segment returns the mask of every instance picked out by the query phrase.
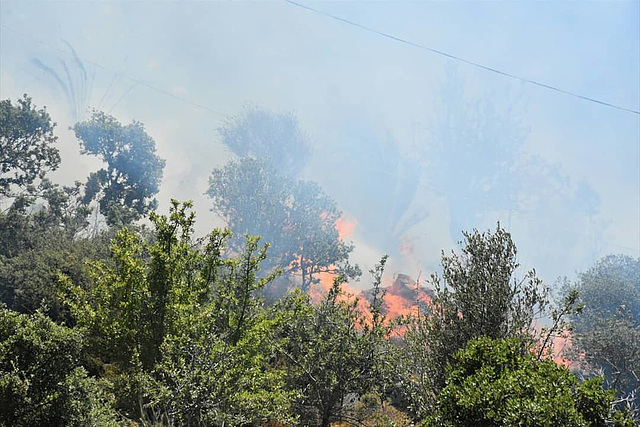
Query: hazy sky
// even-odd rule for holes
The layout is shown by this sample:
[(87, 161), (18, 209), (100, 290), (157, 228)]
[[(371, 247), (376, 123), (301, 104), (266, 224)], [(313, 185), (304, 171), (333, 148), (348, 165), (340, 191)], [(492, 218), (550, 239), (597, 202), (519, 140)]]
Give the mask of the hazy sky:
[[(34, 60), (61, 71), (61, 60), (73, 64), (67, 41), (82, 60), (88, 73), (86, 102), (77, 102), (80, 112), (95, 106), (126, 122), (135, 119), (144, 123), (167, 163), (159, 201), (165, 209), (170, 198), (195, 199), (201, 232), (220, 223), (209, 211), (210, 201), (203, 196), (210, 171), (230, 158), (216, 132), (225, 115), (238, 114), (244, 104), (251, 103), (278, 111), (295, 111), (314, 148), (314, 156), (303, 175), (321, 183), (357, 224), (352, 237), (357, 247), (356, 260), (368, 267), (383, 253), (391, 253), (394, 272), (429, 273), (436, 268), (440, 251), (456, 247), (449, 229), (451, 208), (446, 189), (436, 188), (433, 180), (434, 160), (428, 157), (444, 111), (456, 112), (461, 102), (449, 104), (447, 84), (463, 88), (464, 104), (488, 103), (496, 116), (510, 119), (524, 130), (517, 160), (534, 158), (559, 177), (554, 181), (584, 205), (580, 188), (592, 189), (600, 203), (590, 216), (579, 215), (561, 191), (530, 178), (533, 198), (518, 194), (519, 209), (508, 216), (504, 210), (487, 210), (470, 218), (468, 223), (483, 229), (507, 220), (525, 265), (534, 266), (547, 281), (585, 269), (598, 257), (612, 252), (640, 256), (640, 116), (537, 87), (466, 65), (322, 16), (281, 1), (0, 1), (0, 97), (14, 99), (27, 92), (39, 106), (46, 105), (57, 123), (64, 163), (57, 177), (62, 180), (82, 179), (99, 164), (94, 159), (78, 157), (77, 143), (67, 128), (78, 119), (63, 94), (51, 77), (34, 65)], [(636, 1), (525, 1), (305, 2), (301, 3), (381, 31), (500, 70), (634, 110), (640, 110), (640, 2)], [(373, 215), (387, 204), (399, 205), (406, 183), (416, 179), (417, 189), (400, 223), (421, 212), (421, 222), (397, 234), (392, 227), (368, 225), (357, 207), (365, 204)], [(387, 195), (374, 184), (384, 181), (375, 162), (391, 155), (400, 159), (398, 170), (389, 172), (399, 190)], [(509, 144), (510, 129), (497, 128), (482, 141)], [(72, 79), (81, 87), (80, 68), (69, 66)]]

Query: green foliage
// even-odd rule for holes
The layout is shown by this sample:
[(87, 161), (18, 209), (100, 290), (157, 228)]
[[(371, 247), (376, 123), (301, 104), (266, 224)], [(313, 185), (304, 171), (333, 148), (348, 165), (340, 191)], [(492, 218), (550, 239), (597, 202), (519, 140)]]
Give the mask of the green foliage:
[[(115, 363), (123, 367), (131, 367), (140, 362), (145, 369), (150, 370), (159, 359), (159, 349), (166, 334), (178, 331), (183, 323), (188, 323), (199, 299), (207, 292), (207, 285), (201, 277), (192, 278), (199, 265), (199, 254), (191, 245), (194, 217), (193, 213), (188, 213), (189, 203), (180, 205), (174, 200), (170, 218), (153, 214), (151, 218), (154, 223), (156, 240), (148, 243), (137, 233), (126, 227), (118, 231), (111, 245), (113, 265), (101, 262), (93, 263), (91, 272), (95, 285), (86, 290), (72, 283), (68, 277), (61, 277), (63, 298), (81, 327), (87, 328), (91, 336), (96, 338), (94, 352), (104, 358), (106, 363)], [(218, 239), (220, 245), (223, 239)]]
[(25, 313), (32, 313), (44, 304), (48, 307), (50, 316), (59, 319), (60, 314), (54, 296), (54, 286), (59, 269), (84, 286), (87, 280), (84, 262), (87, 256), (95, 255), (94, 244), (83, 239), (74, 239), (85, 226), (89, 209), (80, 205), (81, 186), (61, 187), (45, 178), (46, 173), (57, 168), (60, 162), (60, 155), (55, 145), (57, 138), (53, 133), (55, 126), (45, 108), (38, 111), (26, 94), (14, 107), (9, 100), (0, 101), (0, 203), (11, 198), (11, 205), (0, 214), (0, 300), (10, 308)]
[(87, 372), (80, 365), (83, 346), (83, 338), (79, 332), (55, 324), (39, 312), (32, 315), (22, 315), (0, 307), (0, 426), (104, 426), (115, 425), (115, 413), (111, 408), (111, 398), (101, 383), (87, 376)]
[(576, 426), (606, 426), (611, 416), (610, 404), (613, 399), (613, 393), (602, 390), (602, 379), (594, 379), (578, 384), (577, 378), (566, 369), (549, 360), (541, 361), (531, 353), (522, 351), (522, 342), (516, 338), (494, 340), (486, 337), (471, 341), (456, 355), (454, 368), (450, 370), (446, 386), (438, 396), (436, 414), (425, 421), (425, 426), (563, 426), (567, 427)]
[[(286, 345), (281, 348), (287, 367), (287, 380), (289, 388), (300, 391), (300, 395), (293, 405), (302, 425), (312, 425), (316, 423), (327, 426), (334, 421), (354, 419), (353, 404), (357, 397), (378, 389), (383, 392), (383, 375), (380, 356), (388, 334), (380, 309), (381, 299), (375, 300), (370, 308), (373, 313), (372, 318), (366, 318), (358, 307), (359, 301), (344, 294), (341, 287), (344, 278), (338, 277), (324, 300), (317, 306), (313, 305), (306, 294), (296, 291), (275, 306), (273, 311), (285, 319), (282, 323), (281, 336), (286, 339)], [(373, 272), (378, 290), (386, 256)]]
[(372, 392), (366, 394), (359, 399), (355, 406), (354, 417), (357, 421), (359, 425), (367, 427), (407, 427), (415, 425), (408, 416), (383, 400), (380, 396)]
[[(604, 319), (595, 319), (591, 325), (592, 329), (576, 333), (575, 341), (579, 351), (583, 352), (586, 371), (605, 375), (607, 380), (606, 385), (616, 391), (617, 395), (630, 403), (634, 401), (633, 394), (640, 390), (640, 381), (638, 377), (640, 370), (640, 326), (634, 326), (634, 322), (628, 313), (620, 311), (617, 315)], [(640, 404), (640, 396), (635, 396), (635, 413), (639, 416), (637, 404)]]
[(443, 278), (433, 274), (431, 283), (435, 290), (433, 299), (423, 312), (407, 320), (407, 327), (401, 359), (398, 364), (401, 369), (400, 379), (416, 415), (426, 415), (439, 391), (444, 387), (447, 369), (454, 364), (454, 355), (470, 341), (482, 336), (498, 339), (515, 337), (520, 341), (523, 351), (533, 345), (532, 323), (537, 313), (547, 306), (547, 291), (532, 271), (519, 281), (514, 276), (518, 265), (516, 261), (516, 248), (509, 233), (498, 226), (495, 232), (480, 233), (476, 230), (472, 233), (464, 233), (465, 241), (460, 253), (442, 257)]
[(460, 255), (453, 253), (448, 257), (443, 255), (442, 260), (444, 286), (436, 276), (433, 283), (438, 291), (433, 306), (441, 305), (445, 309), (454, 309), (457, 314), (450, 319), (459, 328), (460, 340), (463, 344), (481, 335), (493, 338), (502, 338), (514, 336), (527, 337), (536, 311), (546, 306), (546, 290), (536, 276), (534, 271), (527, 273), (522, 281), (515, 278), (515, 272), (518, 267), (516, 260), (517, 251), (509, 233), (498, 225), (495, 232), (475, 233), (463, 233), (466, 241)]
[(69, 239), (62, 233), (57, 230), (48, 230), (39, 236), (34, 247), (24, 250), (18, 255), (10, 258), (0, 257), (0, 300), (13, 310), (25, 313), (33, 313), (44, 304), (47, 308), (47, 314), (54, 319), (62, 319), (59, 305), (57, 304), (55, 287), (59, 271), (72, 278), (82, 288), (90, 287), (90, 279), (86, 264), (89, 256), (98, 257), (99, 241), (94, 241), (83, 239), (74, 241)]
[(89, 285), (90, 279), (86, 265), (87, 259), (104, 259), (108, 256), (106, 235), (89, 239), (78, 237), (78, 230), (82, 227), (84, 212), (73, 207), (65, 190), (56, 187), (50, 189), (54, 195), (44, 195), (49, 204), (35, 211), (27, 212), (16, 210), (15, 205), (5, 213), (0, 215), (0, 301), (5, 303), (11, 309), (25, 313), (33, 313), (44, 304), (47, 306), (47, 314), (55, 319), (61, 320), (59, 306), (55, 297), (55, 286), (59, 271), (73, 278), (74, 282), (85, 289)]
[(86, 291), (72, 284), (68, 278), (61, 277), (62, 298), (68, 304), (80, 327), (87, 330), (91, 357), (101, 365), (105, 376), (112, 379), (117, 389), (118, 407), (130, 418), (152, 418), (179, 425), (221, 424), (226, 422), (234, 425), (271, 419), (288, 420), (290, 393), (283, 391), (284, 373), (270, 365), (273, 356), (275, 323), (270, 320), (256, 295), (274, 276), (258, 277), (260, 263), (266, 258), (266, 247), (259, 247), (257, 238), (248, 238), (245, 250), (236, 258), (225, 258), (225, 243), (231, 233), (214, 229), (203, 246), (192, 240), (195, 215), (190, 210), (192, 204), (173, 201), (170, 216), (151, 214), (155, 236), (148, 242), (126, 227), (118, 232), (111, 248), (114, 265), (93, 263), (94, 286)]
[(274, 323), (263, 316), (252, 315), (251, 322), (245, 322), (240, 336), (235, 344), (229, 343), (236, 329), (220, 331), (216, 321), (216, 313), (208, 311), (179, 334), (167, 337), (162, 347), (163, 358), (153, 371), (154, 385), (151, 389), (151, 406), (163, 408), (169, 420), (178, 425), (221, 425), (225, 424), (240, 425), (274, 420), (291, 421), (290, 406), (293, 393), (284, 391), (284, 372), (269, 365), (275, 352), (273, 331)]
[(87, 205), (93, 199), (98, 199), (102, 213), (106, 215), (108, 225), (127, 225), (153, 210), (158, 205), (153, 196), (158, 193), (165, 163), (156, 153), (155, 141), (146, 133), (143, 124), (135, 121), (128, 125), (122, 125), (114, 117), (99, 111), (94, 111), (90, 120), (76, 124), (73, 129), (80, 142), (83, 154), (91, 154), (99, 157), (107, 164), (106, 168), (90, 174), (86, 186), (84, 201)]
[(57, 139), (53, 132), (55, 126), (45, 108), (37, 110), (31, 99), (25, 94), (23, 98), (18, 100), (16, 105), (12, 104), (10, 100), (0, 100), (0, 199), (12, 197), (33, 195), (37, 190), (35, 184), (38, 179), (44, 179), (46, 173), (57, 168), (60, 162), (59, 150), (53, 146)]
[(226, 220), (230, 228), (236, 232), (262, 236), (270, 245), (270, 260), (267, 267), (281, 268), (287, 273), (300, 273), (302, 280), (301, 286), (304, 291), (314, 282), (317, 274), (321, 272), (343, 273), (351, 277), (360, 276), (360, 269), (348, 265), (348, 258), (354, 247), (340, 240), (334, 224), (341, 214), (334, 202), (314, 182), (295, 181), (277, 172), (275, 168), (265, 161), (248, 157), (229, 162), (225, 167), (213, 171), (209, 181), (208, 195), (213, 201), (213, 210)]
[(290, 421), (289, 410), (292, 393), (284, 392), (284, 372), (270, 365), (278, 346), (275, 333), (279, 320), (268, 317), (257, 294), (275, 275), (257, 278), (261, 263), (266, 257), (266, 247), (259, 248), (257, 237), (248, 237), (244, 252), (236, 259), (224, 259), (220, 257), (228, 233), (213, 233), (205, 250), (207, 256), (204, 261), (207, 277), (211, 278), (211, 296), (198, 313), (165, 341), (162, 348), (163, 359), (154, 372), (159, 398), (156, 403), (166, 408), (169, 419), (183, 425), (202, 423), (209, 425), (221, 425), (225, 423), (236, 425), (272, 420)]

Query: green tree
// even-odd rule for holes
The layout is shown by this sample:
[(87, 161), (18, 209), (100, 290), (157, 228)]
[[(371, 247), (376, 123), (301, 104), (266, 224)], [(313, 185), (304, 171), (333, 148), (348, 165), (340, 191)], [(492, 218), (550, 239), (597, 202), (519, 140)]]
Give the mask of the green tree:
[(91, 286), (91, 279), (86, 263), (91, 260), (108, 258), (106, 238), (102, 236), (93, 239), (87, 238), (71, 239), (60, 229), (45, 229), (40, 231), (28, 230), (29, 236), (22, 236), (28, 241), (23, 241), (24, 246), (20, 252), (10, 257), (0, 255), (0, 300), (13, 310), (24, 313), (33, 313), (44, 305), (47, 313), (54, 320), (62, 320), (66, 317), (56, 299), (56, 285), (59, 272), (69, 277), (78, 285), (85, 289)]
[(634, 425), (628, 415), (612, 414), (611, 403), (614, 397), (613, 393), (602, 389), (602, 378), (596, 378), (579, 383), (576, 377), (565, 368), (559, 366), (550, 360), (540, 360), (530, 352), (522, 352), (522, 342), (516, 338), (496, 340), (484, 337), (469, 342), (455, 357), (454, 368), (449, 370), (446, 387), (438, 395), (435, 414), (425, 420), (424, 426), (474, 427), (507, 426), (526, 426), (605, 427), (615, 418), (615, 425), (628, 426)]
[(148, 419), (185, 425), (240, 424), (272, 419), (288, 420), (289, 394), (284, 391), (283, 373), (269, 364), (274, 343), (271, 322), (267, 319), (261, 301), (254, 295), (274, 277), (258, 278), (259, 266), (266, 256), (266, 247), (259, 248), (257, 238), (249, 238), (246, 247), (236, 258), (225, 258), (225, 247), (229, 232), (215, 229), (203, 244), (193, 240), (194, 213), (190, 211), (191, 204), (173, 201), (170, 216), (150, 214), (155, 230), (149, 241), (126, 227), (118, 231), (111, 247), (114, 266), (100, 262), (93, 264), (94, 286), (85, 290), (62, 277), (62, 298), (70, 307), (79, 327), (87, 331), (90, 357), (96, 361), (96, 369), (112, 380), (117, 391), (118, 408), (131, 419)]
[(41, 183), (41, 197), (37, 203), (30, 207), (16, 202), (5, 212), (0, 214), (0, 301), (5, 303), (11, 309), (25, 313), (33, 313), (45, 303), (47, 310), (47, 314), (56, 320), (63, 320), (55, 296), (55, 285), (59, 271), (73, 278), (76, 283), (84, 287), (88, 286), (90, 282), (85, 262), (90, 259), (104, 259), (108, 257), (108, 235), (99, 235), (91, 238), (80, 236), (80, 232), (86, 227), (86, 217), (88, 210), (79, 202), (80, 186), (60, 188), (45, 179)]
[[(156, 405), (167, 409), (168, 419), (179, 425), (244, 425), (270, 421), (291, 422), (290, 405), (295, 392), (285, 391), (285, 370), (274, 367), (272, 363), (277, 354), (280, 340), (275, 334), (283, 319), (266, 312), (257, 294), (274, 276), (258, 278), (257, 273), (266, 255), (266, 247), (259, 248), (257, 238), (250, 237), (244, 252), (239, 258), (220, 261), (219, 254), (207, 259), (207, 273), (217, 277), (212, 289), (212, 299), (177, 333), (170, 334), (162, 345), (162, 360), (154, 370)], [(219, 253), (218, 240), (206, 250)]]
[(435, 290), (433, 299), (419, 314), (408, 319), (402, 354), (398, 364), (401, 369), (400, 378), (401, 386), (408, 394), (414, 414), (424, 416), (445, 384), (447, 368), (454, 364), (454, 355), (470, 341), (483, 336), (494, 339), (517, 338), (521, 343), (521, 351), (526, 351), (534, 344), (533, 323), (535, 316), (548, 306), (547, 290), (532, 270), (519, 280), (514, 276), (518, 266), (516, 259), (516, 248), (510, 234), (498, 225), (495, 232), (481, 232), (464, 233), (465, 241), (459, 254), (442, 255), (442, 278), (436, 274), (431, 277), (431, 284)]
[(340, 240), (335, 224), (341, 213), (333, 200), (324, 193), (318, 185), (312, 182), (296, 181), (278, 173), (275, 168), (265, 161), (249, 157), (232, 161), (222, 168), (213, 171), (209, 181), (208, 195), (213, 201), (213, 210), (226, 220), (229, 228), (235, 232), (261, 236), (270, 246), (270, 256), (269, 267), (282, 268), (285, 273), (297, 273), (301, 275), (301, 288), (306, 291), (319, 272), (343, 273), (351, 277), (357, 277), (360, 273), (359, 269), (348, 264), (349, 255), (353, 249), (352, 245)]
[(622, 255), (608, 255), (599, 260), (592, 268), (580, 274), (578, 282), (574, 288), (579, 292), (579, 299), (585, 306), (584, 315), (575, 318), (575, 325), (578, 330), (588, 327), (593, 316), (602, 317), (612, 317), (621, 309), (628, 312), (633, 319), (636, 325), (640, 324), (640, 259)]
[(102, 381), (89, 377), (86, 370), (81, 366), (84, 343), (82, 335), (78, 331), (57, 325), (39, 312), (32, 315), (25, 315), (0, 307), (0, 426), (117, 426), (115, 412), (112, 408), (112, 399)]
[(38, 110), (26, 94), (13, 105), (9, 99), (0, 101), (0, 199), (13, 198), (19, 196), (32, 196), (37, 190), (37, 181), (44, 179), (47, 172), (54, 170), (59, 166), (60, 160), (59, 150), (54, 146), (58, 138), (54, 135), (55, 125), (45, 108)]
[(102, 213), (106, 215), (108, 225), (126, 225), (149, 213), (158, 205), (153, 196), (158, 193), (165, 163), (156, 153), (155, 141), (147, 134), (142, 123), (134, 121), (128, 125), (122, 125), (114, 117), (99, 111), (94, 111), (90, 120), (76, 124), (73, 129), (80, 143), (83, 154), (90, 154), (100, 158), (106, 163), (107, 167), (90, 174), (86, 186), (84, 198), (86, 204), (97, 198)]
[(281, 348), (287, 368), (287, 381), (290, 389), (299, 390), (300, 394), (294, 403), (294, 409), (299, 416), (301, 425), (316, 425), (329, 426), (332, 421), (358, 421), (358, 413), (355, 403), (360, 397), (371, 392), (384, 393), (384, 355), (390, 331), (380, 310), (383, 302), (380, 285), (386, 257), (382, 261), (373, 272), (374, 278), (374, 297), (369, 306), (370, 316), (366, 316), (359, 307), (359, 300), (345, 295), (341, 287), (344, 278), (337, 278), (325, 299), (317, 306), (313, 305), (306, 294), (296, 291), (275, 306), (274, 311), (286, 319), (282, 322), (281, 336), (286, 339), (286, 345)]
[[(83, 289), (64, 275), (61, 279), (62, 297), (81, 327), (87, 328), (90, 336), (95, 337), (93, 353), (102, 357), (105, 363), (114, 363), (125, 369), (134, 368), (139, 362), (145, 370), (151, 370), (160, 357), (160, 346), (167, 334), (177, 332), (196, 308), (196, 304), (207, 291), (208, 284), (204, 280), (190, 281), (190, 274), (195, 274), (199, 265), (199, 253), (191, 247), (191, 237), (195, 215), (189, 212), (190, 204), (181, 205), (174, 200), (170, 217), (152, 214), (151, 218), (155, 229), (153, 242), (148, 242), (138, 233), (128, 228), (123, 228), (117, 232), (111, 244), (112, 263), (94, 262), (91, 266), (93, 285), (88, 289)], [(212, 240), (221, 242), (216, 233)]]

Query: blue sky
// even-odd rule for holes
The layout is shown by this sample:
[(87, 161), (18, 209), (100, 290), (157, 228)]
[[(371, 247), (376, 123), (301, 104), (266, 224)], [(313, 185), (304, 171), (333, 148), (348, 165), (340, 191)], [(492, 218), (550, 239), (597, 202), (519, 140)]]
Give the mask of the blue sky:
[[(537, 198), (529, 203), (524, 196), (509, 221), (524, 266), (534, 266), (547, 281), (587, 268), (597, 256), (617, 252), (640, 256), (640, 116), (560, 94), (481, 70), (402, 44), (281, 2), (135, 1), (1, 1), (0, 97), (6, 99), (29, 93), (38, 105), (47, 105), (57, 122), (64, 164), (58, 175), (61, 180), (83, 179), (97, 162), (77, 156), (77, 143), (67, 129), (75, 120), (62, 94), (32, 62), (33, 58), (56, 67), (60, 58), (71, 61), (65, 39), (86, 63), (93, 82), (85, 107), (103, 108), (125, 123), (133, 119), (144, 122), (168, 165), (159, 199), (164, 209), (171, 197), (195, 200), (203, 231), (221, 222), (208, 211), (209, 202), (203, 195), (211, 169), (230, 159), (215, 131), (225, 115), (236, 115), (247, 102), (280, 111), (295, 110), (314, 147), (314, 156), (304, 175), (319, 182), (344, 208), (354, 199), (375, 209), (380, 198), (392, 199), (398, 195), (377, 194), (358, 173), (367, 169), (355, 153), (368, 153), (370, 141), (387, 141), (403, 160), (420, 165), (418, 190), (405, 215), (424, 213), (422, 222), (399, 233), (381, 223), (376, 230), (355, 227), (356, 259), (366, 266), (388, 251), (392, 256), (392, 269), (414, 275), (436, 269), (440, 250), (454, 248), (456, 239), (449, 231), (451, 202), (433, 182), (430, 168), (438, 167), (428, 155), (442, 109), (451, 108), (442, 89), (455, 73), (468, 103), (490, 103), (499, 117), (512, 117), (525, 131), (519, 160), (534, 156), (562, 177), (564, 189), (574, 194), (582, 184), (594, 190), (600, 201), (596, 215), (580, 217), (553, 188), (534, 189)], [(635, 110), (640, 109), (640, 1), (535, 2), (531, 1), (417, 1), (333, 2), (301, 3), (391, 34), (520, 76)], [(483, 229), (508, 220), (504, 210), (489, 209), (471, 217), (467, 223)], [(411, 243), (411, 253), (398, 253), (401, 238)], [(344, 214), (364, 224), (354, 208)]]

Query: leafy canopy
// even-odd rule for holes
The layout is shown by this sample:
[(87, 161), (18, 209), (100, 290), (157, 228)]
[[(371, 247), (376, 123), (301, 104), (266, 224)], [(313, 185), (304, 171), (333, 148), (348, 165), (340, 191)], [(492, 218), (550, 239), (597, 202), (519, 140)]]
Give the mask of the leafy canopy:
[(348, 258), (353, 249), (352, 245), (340, 240), (335, 224), (341, 213), (332, 199), (314, 182), (295, 181), (281, 174), (268, 162), (250, 157), (246, 157), (214, 170), (209, 180), (209, 189), (207, 193), (213, 201), (213, 210), (226, 220), (230, 229), (237, 233), (259, 235), (270, 244), (270, 259), (268, 266), (282, 269), (288, 273), (299, 273), (301, 277), (301, 288), (306, 291), (319, 272), (344, 273), (354, 278), (360, 274), (359, 268), (348, 266)]
[[(438, 396), (435, 416), (428, 417), (423, 425), (456, 427), (475, 426), (524, 426), (539, 427), (546, 426), (605, 427), (613, 419), (610, 404), (614, 394), (602, 389), (602, 378), (596, 378), (579, 383), (576, 377), (566, 369), (549, 360), (542, 361), (530, 352), (522, 352), (522, 342), (515, 338), (494, 340), (486, 336), (469, 342), (455, 357), (454, 368), (449, 370), (446, 386)], [(632, 420), (618, 415), (615, 425), (632, 426)]]
[(219, 130), (223, 142), (239, 157), (252, 157), (265, 159), (272, 164), (283, 174), (292, 178), (297, 176), (308, 160), (310, 152), (305, 136), (298, 123), (297, 117), (291, 112), (285, 113), (275, 113), (260, 107), (247, 105), (241, 115), (227, 119)]
[(107, 222), (111, 225), (122, 225), (127, 224), (150, 212), (157, 206), (157, 202), (153, 197), (159, 190), (165, 163), (156, 153), (155, 141), (147, 134), (142, 123), (134, 121), (128, 125), (123, 125), (113, 117), (100, 111), (93, 111), (91, 118), (87, 121), (76, 124), (73, 129), (80, 143), (83, 154), (90, 154), (100, 158), (106, 163), (107, 167), (90, 174), (86, 185), (85, 204), (96, 198), (99, 202), (101, 211), (107, 216)]
[(344, 277), (338, 277), (327, 295), (317, 306), (311, 303), (309, 296), (297, 290), (274, 306), (273, 312), (284, 319), (281, 325), (280, 334), (286, 341), (281, 350), (287, 367), (287, 384), (290, 389), (301, 391), (293, 406), (303, 425), (316, 425), (329, 426), (332, 421), (353, 421), (356, 415), (353, 403), (366, 394), (384, 388), (383, 355), (390, 330), (385, 326), (381, 308), (383, 303), (380, 285), (386, 261), (385, 256), (372, 272), (374, 280), (374, 297), (368, 308), (371, 316), (365, 316), (357, 299), (345, 294), (342, 288)]
[(622, 255), (609, 255), (599, 260), (592, 268), (580, 274), (577, 283), (566, 287), (563, 293), (577, 292), (579, 302), (585, 307), (581, 314), (572, 317), (574, 340), (577, 351), (582, 354), (575, 359), (582, 364), (587, 376), (595, 372), (605, 375), (607, 386), (615, 390), (621, 405), (633, 408), (636, 418), (640, 421), (640, 343), (640, 259)]
[(149, 418), (153, 421), (182, 425), (239, 425), (269, 420), (289, 420), (290, 393), (284, 390), (284, 373), (269, 362), (274, 359), (276, 321), (269, 318), (257, 294), (275, 275), (259, 276), (260, 265), (266, 257), (266, 246), (259, 247), (258, 238), (248, 237), (244, 251), (230, 259), (226, 254), (226, 242), (231, 233), (225, 230), (214, 230), (205, 241), (193, 241), (194, 216), (190, 204), (173, 201), (170, 214), (166, 216), (153, 213), (150, 217), (154, 227), (153, 238), (148, 240), (126, 227), (118, 231), (111, 247), (113, 265), (99, 262), (93, 264), (94, 287), (85, 290), (63, 277), (61, 281), (61, 296), (89, 338), (89, 352), (104, 373), (108, 373), (117, 389), (118, 408), (131, 419)]
[(9, 99), (0, 101), (0, 199), (19, 196), (31, 195), (37, 191), (34, 185), (38, 179), (43, 180), (47, 172), (57, 169), (60, 162), (60, 155), (58, 150), (54, 145), (58, 139), (54, 134), (55, 125), (45, 108), (38, 110), (26, 94), (14, 105)]
[(426, 415), (436, 396), (445, 385), (447, 368), (455, 364), (453, 356), (469, 342), (483, 336), (495, 339), (516, 338), (522, 343), (522, 349), (529, 349), (535, 340), (532, 331), (533, 321), (537, 313), (548, 305), (547, 290), (532, 270), (521, 279), (514, 277), (518, 266), (516, 259), (517, 250), (510, 234), (498, 225), (495, 231), (464, 233), (465, 240), (459, 254), (442, 255), (442, 276), (432, 275), (431, 284), (435, 290), (433, 300), (417, 314), (407, 319), (407, 328), (399, 366), (403, 371), (399, 376), (416, 415)]
[(79, 426), (96, 425), (117, 426), (115, 412), (111, 409), (112, 398), (99, 380), (88, 377), (87, 372), (81, 365), (84, 338), (78, 331), (57, 325), (40, 312), (30, 315), (19, 314), (0, 306), (0, 426)]

